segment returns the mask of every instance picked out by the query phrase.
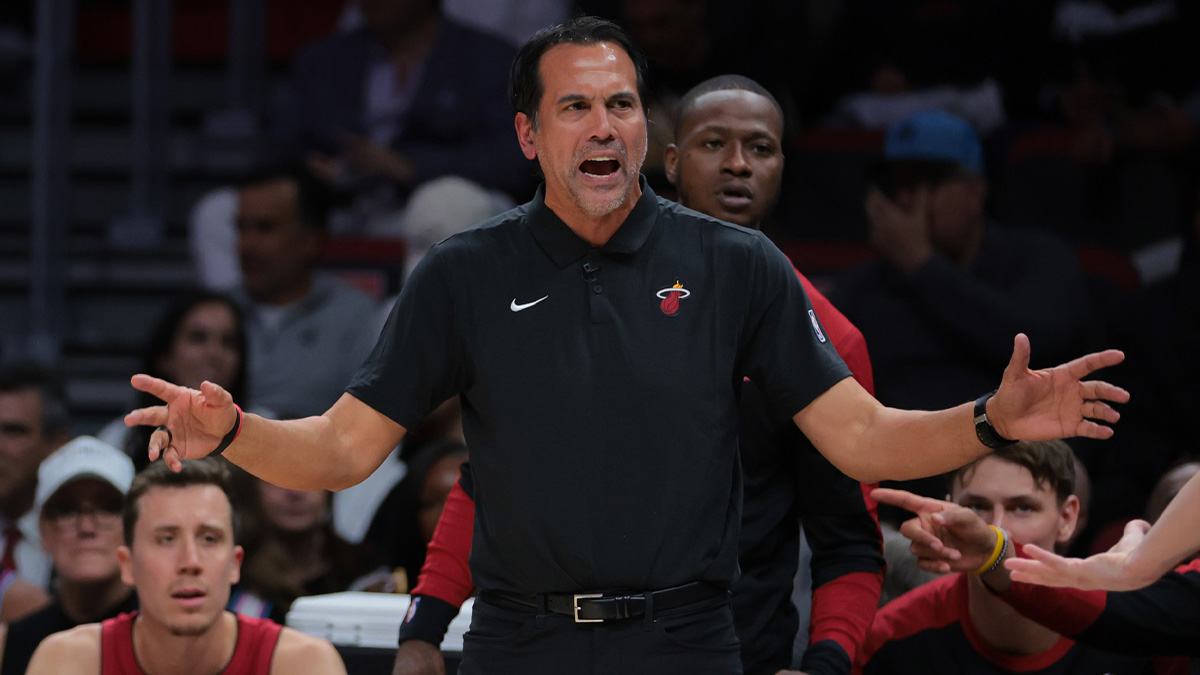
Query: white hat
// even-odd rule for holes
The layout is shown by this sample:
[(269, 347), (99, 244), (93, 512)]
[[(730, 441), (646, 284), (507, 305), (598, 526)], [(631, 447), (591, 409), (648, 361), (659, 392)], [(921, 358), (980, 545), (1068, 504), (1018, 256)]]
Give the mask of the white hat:
[(38, 473), (38, 482), (34, 507), (39, 510), (56, 491), (68, 482), (83, 478), (94, 478), (109, 483), (123, 495), (128, 491), (135, 473), (132, 461), (126, 454), (116, 448), (93, 437), (84, 435), (76, 438), (55, 451), (41, 463)]
[(415, 189), (409, 197), (403, 213), (402, 227), (407, 249), (405, 265), (405, 275), (409, 273), (432, 246), (454, 234), (474, 226), (514, 206), (512, 200), (502, 193), (491, 191), (469, 180), (456, 176), (444, 176), (423, 183)]

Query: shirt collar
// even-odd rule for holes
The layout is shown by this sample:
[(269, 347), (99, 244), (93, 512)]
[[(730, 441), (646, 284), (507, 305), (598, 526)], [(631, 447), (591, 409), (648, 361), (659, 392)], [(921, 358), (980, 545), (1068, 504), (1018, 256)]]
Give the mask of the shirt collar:
[[(530, 220), (533, 236), (541, 247), (560, 269), (586, 256), (593, 247), (574, 233), (545, 203), (545, 183), (538, 188), (530, 209)], [(654, 227), (658, 213), (656, 195), (649, 186), (644, 176), (638, 176), (642, 195), (626, 219), (606, 244), (597, 249), (603, 253), (630, 254), (637, 252), (647, 240)]]

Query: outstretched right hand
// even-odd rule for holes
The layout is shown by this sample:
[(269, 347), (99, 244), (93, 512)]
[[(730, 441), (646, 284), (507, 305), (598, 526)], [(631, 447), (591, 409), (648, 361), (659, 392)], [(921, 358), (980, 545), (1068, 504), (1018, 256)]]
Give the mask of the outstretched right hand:
[(875, 488), (870, 495), (878, 502), (900, 507), (915, 513), (917, 517), (904, 522), (899, 532), (912, 542), (910, 549), (917, 558), (919, 568), (937, 574), (953, 572), (968, 572), (978, 569), (992, 554), (996, 539), (995, 534), (977, 513), (970, 509), (951, 502), (924, 497), (902, 490)]
[(182, 387), (161, 379), (138, 373), (130, 379), (134, 389), (153, 395), (166, 404), (133, 410), (123, 418), (126, 426), (146, 425), (167, 428), (169, 433), (158, 428), (151, 435), (148, 447), (149, 460), (154, 461), (161, 455), (171, 471), (182, 470), (182, 460), (200, 458), (212, 453), (237, 422), (237, 413), (231, 394), (218, 385), (205, 380), (199, 390)]

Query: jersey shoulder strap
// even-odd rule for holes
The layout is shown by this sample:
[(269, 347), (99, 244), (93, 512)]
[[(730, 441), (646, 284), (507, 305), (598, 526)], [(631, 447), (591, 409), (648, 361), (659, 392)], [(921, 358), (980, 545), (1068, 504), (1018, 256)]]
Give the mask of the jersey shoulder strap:
[(132, 637), (132, 628), (137, 612), (128, 612), (103, 621), (101, 625), (101, 675), (143, 675), (134, 655)]
[(230, 675), (269, 675), (271, 662), (282, 629), (280, 625), (268, 619), (254, 618), (238, 614), (238, 638), (234, 653), (224, 672)]

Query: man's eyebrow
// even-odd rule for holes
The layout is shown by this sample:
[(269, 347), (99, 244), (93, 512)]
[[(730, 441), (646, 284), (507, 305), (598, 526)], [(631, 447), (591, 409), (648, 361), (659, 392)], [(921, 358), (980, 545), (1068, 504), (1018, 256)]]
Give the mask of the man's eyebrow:
[[(1017, 494), (1004, 496), (997, 499), (1001, 503), (1028, 502), (1037, 502), (1036, 495), (1029, 493), (1021, 493)], [(993, 502), (991, 498), (977, 493), (969, 492), (965, 492), (960, 494), (957, 501), (961, 502), (969, 500), (974, 501), (982, 501)]]
[[(561, 104), (582, 101), (587, 101), (591, 98), (583, 94), (575, 93), (564, 95), (557, 100), (557, 104)], [(638, 100), (637, 94), (630, 91), (622, 91), (613, 94), (605, 98), (604, 101), (623, 100)]]
[(32, 426), (21, 422), (9, 421), (0, 422), (0, 433), (9, 434), (24, 434), (32, 432), (33, 428)]
[[(224, 533), (229, 529), (217, 522), (204, 522), (195, 526), (195, 531), (200, 532), (215, 532)], [(153, 528), (153, 532), (179, 532), (183, 530), (183, 526), (176, 524), (163, 524)]]
[(747, 138), (758, 139), (777, 140), (768, 130), (756, 129), (744, 134), (730, 127), (715, 123), (700, 124), (692, 133), (707, 132), (713, 132), (725, 134), (733, 134), (738, 133)]

